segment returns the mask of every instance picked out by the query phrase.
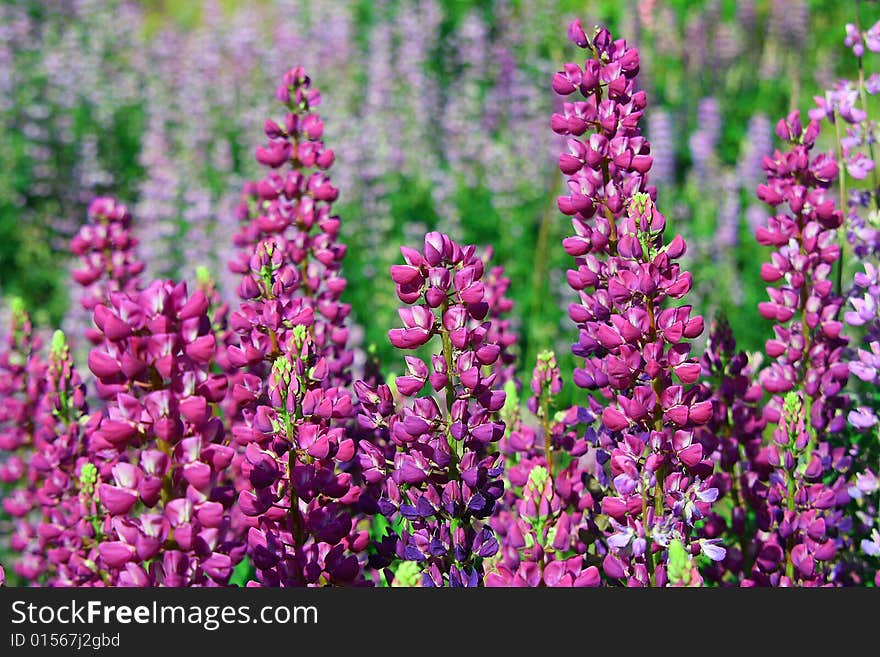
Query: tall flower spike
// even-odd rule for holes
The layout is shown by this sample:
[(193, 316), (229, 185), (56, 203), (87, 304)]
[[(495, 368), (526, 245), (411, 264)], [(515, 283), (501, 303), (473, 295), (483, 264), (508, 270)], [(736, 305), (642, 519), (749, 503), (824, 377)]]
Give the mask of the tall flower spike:
[(704, 452), (716, 465), (710, 484), (718, 489), (720, 496), (730, 496), (732, 507), (728, 518), (717, 512), (709, 514), (700, 531), (701, 537), (709, 539), (721, 538), (729, 547), (725, 560), (713, 563), (702, 573), (708, 581), (720, 581), (729, 571), (738, 579), (750, 571), (755, 553), (761, 548), (750, 538), (755, 528), (747, 526), (749, 511), (762, 507), (764, 484), (771, 471), (761, 444), (766, 421), (762, 412), (763, 391), (746, 353), (738, 350), (729, 322), (723, 317), (714, 322), (709, 333), (708, 344), (700, 362), (702, 369), (702, 398), (712, 400), (713, 414), (709, 421), (695, 432), (695, 437), (702, 446)]
[(781, 395), (796, 389), (804, 390), (811, 426), (821, 434), (838, 431), (844, 426), (845, 417), (841, 412), (848, 402), (842, 390), (848, 379), (848, 368), (840, 358), (847, 339), (841, 335), (842, 323), (838, 318), (843, 300), (833, 290), (832, 271), (840, 256), (835, 230), (842, 225), (842, 214), (829, 196), (829, 189), (838, 176), (838, 165), (830, 153), (811, 154), (820, 130), (819, 123), (813, 119), (804, 126), (797, 111), (792, 113), (777, 124), (777, 135), (791, 146), (788, 152), (777, 151), (763, 161), (768, 183), (757, 187), (757, 197), (780, 212), (755, 232), (758, 243), (776, 248), (761, 269), (761, 276), (766, 283), (780, 283), (779, 287), (767, 287), (769, 301), (758, 303), (761, 316), (774, 322), (774, 337), (766, 342), (766, 353), (774, 362), (761, 373), (761, 384), (775, 399), (769, 408), (768, 421), (777, 422), (781, 409)]
[(716, 560), (724, 556), (724, 550), (711, 543), (689, 541), (690, 527), (707, 512), (718, 491), (705, 482), (712, 469), (693, 433), (712, 414), (712, 402), (698, 399), (699, 364), (692, 358), (687, 340), (698, 337), (703, 331), (703, 317), (691, 315), (691, 306), (664, 307), (668, 301), (682, 299), (691, 288), (691, 276), (676, 263), (687, 247), (680, 235), (664, 243), (665, 219), (652, 202), (655, 190), (646, 184), (651, 165), (650, 146), (638, 127), (646, 104), (645, 92), (634, 89), (640, 62), (638, 52), (600, 27), (588, 38), (577, 20), (569, 27), (569, 37), (589, 55), (583, 66), (571, 62), (553, 77), (553, 88), (560, 96), (581, 98), (563, 104), (563, 114), (554, 114), (551, 125), (555, 132), (569, 136), (566, 151), (559, 157), (559, 166), (567, 181), (569, 194), (559, 198), (559, 210), (572, 217), (575, 235), (564, 240), (564, 249), (576, 259), (577, 269), (568, 271), (568, 283), (579, 294), (579, 302), (570, 305), (569, 315), (579, 328), (579, 339), (572, 352), (586, 361), (575, 373), (575, 382), (581, 387), (600, 391), (608, 401), (602, 413), (602, 422), (615, 436), (610, 463), (616, 491), (602, 499), (602, 510), (611, 519), (603, 571), (610, 580), (624, 579), (634, 586), (665, 583), (664, 550), (674, 538)]
[(498, 384), (501, 388), (509, 381), (515, 380), (515, 363), (516, 359), (515, 350), (518, 338), (511, 315), (514, 304), (513, 300), (506, 296), (510, 286), (511, 281), (505, 274), (504, 267), (499, 265), (489, 266), (494, 251), (489, 247), (483, 257), (484, 267), (486, 271), (485, 280), (486, 301), (490, 307), (488, 315), (491, 322), (491, 333), (488, 339), (500, 347), (501, 352), (493, 367), (499, 374)]
[(785, 395), (781, 416), (773, 434), (772, 444), (766, 448), (766, 460), (773, 468), (765, 493), (756, 506), (758, 528), (767, 533), (761, 534), (754, 566), (748, 577), (741, 582), (745, 585), (778, 586), (816, 586), (832, 582), (833, 561), (838, 548), (835, 538), (841, 518), (838, 508), (841, 494), (846, 502), (848, 498), (842, 479), (827, 485), (822, 479), (832, 459), (825, 443), (816, 447), (815, 430), (811, 428), (802, 391), (791, 391)]
[(501, 346), (491, 341), (492, 331), (482, 261), (475, 256), (474, 246), (460, 246), (445, 234), (434, 232), (426, 234), (423, 251), (402, 247), (405, 264), (390, 267), (400, 300), (407, 304), (398, 310), (404, 327), (389, 330), (389, 340), (398, 349), (415, 350), (427, 344), (435, 347), (428, 366), (419, 356), (406, 356), (407, 374), (396, 379), (398, 393), (409, 402), (395, 414), (390, 389), (386, 384), (373, 388), (361, 380), (355, 386), (361, 405), (360, 426), (380, 430), (395, 447), (391, 463), (371, 441), (361, 441), (359, 457), (366, 482), (381, 488), (378, 510), (391, 520), (402, 520), (402, 530), (379, 545), (389, 563), (392, 557), (418, 563), (424, 586), (479, 586), (483, 579), (482, 560), (495, 554), (499, 545), (492, 529), (483, 521), (492, 514), (503, 490), (501, 463), (492, 446), (503, 436), (504, 426), (498, 415), (505, 402), (505, 392), (498, 387), (499, 373), (492, 369), (501, 354)]
[(103, 582), (91, 563), (97, 549), (95, 524), (99, 519), (93, 484), (85, 484), (90, 471), (96, 471), (88, 450), (89, 437), (100, 419), (100, 413), (89, 418), (85, 386), (73, 363), (65, 335), (57, 330), (51, 342), (45, 390), (35, 419), (36, 427), (34, 438), (36, 450), (31, 461), (31, 475), (35, 483), (41, 519), (37, 527), (37, 539), (29, 547), (29, 555), (34, 564), (42, 564), (43, 581), (49, 586), (85, 586)]
[[(830, 153), (811, 155), (821, 128), (815, 119), (804, 125), (795, 110), (777, 124), (777, 136), (789, 144), (789, 150), (763, 159), (768, 184), (757, 186), (757, 196), (779, 212), (755, 232), (759, 243), (777, 248), (760, 270), (764, 281), (781, 285), (767, 288), (770, 301), (758, 304), (759, 313), (774, 323), (774, 337), (766, 342), (765, 351), (773, 361), (761, 373), (760, 382), (773, 397), (763, 412), (767, 422), (777, 424), (773, 444), (765, 448), (763, 457), (775, 470), (765, 493), (756, 495), (758, 527), (767, 533), (758, 537), (758, 553), (750, 578), (744, 582), (771, 585), (809, 584), (827, 581), (817, 563), (832, 559), (838, 547), (829, 538), (841, 516), (835, 508), (849, 502), (844, 481), (835, 471), (846, 470), (849, 459), (843, 448), (831, 448), (828, 437), (844, 428), (849, 398), (842, 392), (850, 373), (842, 358), (847, 339), (841, 335), (842, 323), (838, 318), (843, 300), (833, 291), (832, 271), (840, 256), (835, 230), (842, 225), (842, 214), (829, 196), (831, 186), (838, 176), (838, 164)], [(811, 527), (806, 540), (800, 533), (802, 527)]]
[[(877, 170), (874, 145), (877, 141), (878, 125), (869, 112), (869, 97), (880, 92), (880, 77), (876, 72), (869, 75), (865, 68), (864, 43), (872, 50), (879, 46), (877, 38), (879, 22), (862, 33), (857, 25), (847, 24), (845, 42), (857, 56), (858, 78), (853, 80), (840, 79), (821, 96), (814, 97), (817, 106), (809, 111), (810, 118), (819, 121), (826, 119), (835, 126), (840, 177), (838, 181), (841, 209), (846, 212), (846, 235), (857, 257), (880, 256), (880, 232), (876, 219), (876, 212), (880, 205), (880, 175)], [(847, 177), (856, 183), (849, 189)], [(869, 179), (869, 184), (855, 182)], [(842, 283), (841, 271), (837, 283)], [(838, 286), (838, 293), (844, 292)]]
[(35, 454), (35, 433), (37, 429), (37, 412), (43, 392), (46, 376), (46, 363), (38, 353), (43, 343), (34, 333), (30, 318), (21, 299), (13, 299), (11, 306), (11, 321), (5, 345), (0, 353), (0, 482), (11, 490), (3, 495), (2, 506), (4, 520), (11, 519), (13, 528), (3, 545), (18, 554), (11, 564), (13, 571), (25, 581), (35, 581), (43, 572), (43, 562), (30, 553), (30, 547), (38, 540), (32, 510), (38, 505), (36, 483), (32, 477), (31, 464)]
[[(875, 387), (880, 385), (880, 273), (876, 267), (870, 263), (864, 263), (864, 270), (855, 274), (853, 284), (853, 294), (850, 300), (851, 310), (845, 311), (844, 318), (848, 326), (864, 328), (864, 336), (861, 344), (848, 364), (851, 375)], [(848, 418), (850, 424), (860, 431), (865, 431), (878, 424), (878, 419), (874, 410), (866, 403), (850, 411)]]
[(540, 426), (536, 427), (522, 417), (515, 389), (510, 390), (506, 411), (509, 431), (500, 444), (509, 465), (506, 469), (508, 484), (499, 511), (489, 520), (498, 535), (501, 549), (494, 567), (486, 577), (486, 586), (599, 586), (602, 580), (595, 555), (590, 553), (594, 543), (586, 537), (599, 532), (593, 520), (598, 505), (586, 485), (595, 478), (596, 449), (595, 415), (583, 408), (573, 407), (555, 414), (554, 398), (561, 390), (562, 382), (553, 352), (541, 352), (533, 373), (528, 408), (536, 416)]
[(341, 263), (347, 248), (338, 241), (340, 218), (332, 214), (332, 205), (339, 193), (327, 174), (334, 161), (334, 153), (322, 141), (324, 126), (322, 118), (313, 111), (320, 105), (321, 97), (302, 67), (286, 72), (275, 96), (288, 110), (281, 123), (268, 119), (264, 125), (268, 143), (256, 149), (256, 160), (270, 170), (263, 179), (246, 185), (238, 212), (243, 226), (232, 242), (242, 251), (229, 264), (232, 271), (243, 276), (238, 292), (245, 304), (231, 316), (231, 326), (239, 334), (240, 345), (229, 353), (233, 366), (254, 366), (262, 361), (268, 367), (290, 341), (288, 334), (296, 324), (310, 326), (313, 346), (320, 351), (328, 365), (327, 385), (345, 385), (350, 382), (349, 370), (354, 354), (346, 347), (348, 332), (345, 322), (351, 307), (339, 300), (347, 284), (341, 273)]
[(351, 351), (347, 349), (349, 306), (339, 300), (347, 281), (340, 275), (345, 246), (337, 242), (340, 220), (330, 212), (338, 193), (325, 172), (334, 162), (333, 152), (322, 144), (323, 123), (314, 110), (320, 103), (320, 96), (301, 67), (287, 71), (275, 95), (289, 110), (280, 124), (268, 119), (264, 127), (269, 144), (256, 150), (257, 161), (273, 170), (260, 181), (248, 185), (239, 210), (244, 226), (233, 242), (244, 251), (229, 267), (243, 276), (238, 291), (243, 303), (229, 318), (235, 335), (226, 351), (233, 384), (231, 396), (240, 412), (232, 424), (235, 441), (246, 448), (237, 484), (239, 505), (248, 532), (247, 551), (257, 570), (258, 586), (304, 586), (363, 583), (362, 565), (356, 555), (365, 549), (369, 535), (355, 526), (354, 512), (361, 491), (345, 468), (355, 455), (355, 443), (345, 432), (354, 415), (353, 397), (344, 387), (350, 380)]
[[(144, 269), (144, 263), (137, 259), (135, 251), (138, 241), (131, 231), (132, 218), (126, 206), (109, 197), (97, 197), (90, 203), (88, 210), (88, 219), (71, 241), (71, 252), (80, 259), (80, 267), (73, 270), (72, 275), (75, 281), (85, 288), (79, 300), (86, 311), (92, 312), (97, 304), (105, 303), (110, 292), (134, 292), (140, 288), (140, 275)], [(97, 338), (93, 328), (88, 330), (88, 337), (93, 341)]]
[(344, 423), (352, 414), (352, 399), (344, 389), (323, 387), (328, 371), (327, 361), (313, 343), (305, 326), (297, 326), (293, 332), (294, 344), (274, 362), (265, 394), (256, 405), (246, 409), (246, 415), (252, 417), (252, 437), (247, 443), (242, 473), (247, 483), (239, 495), (239, 507), (251, 520), (248, 532), (248, 553), (256, 569), (259, 584), (265, 586), (349, 585), (363, 582), (360, 563), (356, 555), (364, 550), (369, 540), (368, 533), (354, 526), (352, 510), (360, 495), (360, 489), (340, 467), (355, 458), (354, 440), (345, 436)]
[(100, 346), (92, 349), (87, 363), (98, 381), (97, 389), (107, 408), (88, 444), (98, 475), (94, 485), (101, 515), (97, 552), (89, 557), (101, 577), (110, 583), (133, 586), (163, 585), (172, 586), (226, 585), (244, 549), (230, 525), (230, 509), (236, 499), (226, 471), (234, 455), (215, 407), (226, 395), (227, 377), (212, 372), (217, 342), (208, 315), (208, 300), (199, 290), (188, 296), (186, 285), (156, 280), (139, 293), (111, 292), (108, 305), (95, 306), (94, 321), (100, 333)]

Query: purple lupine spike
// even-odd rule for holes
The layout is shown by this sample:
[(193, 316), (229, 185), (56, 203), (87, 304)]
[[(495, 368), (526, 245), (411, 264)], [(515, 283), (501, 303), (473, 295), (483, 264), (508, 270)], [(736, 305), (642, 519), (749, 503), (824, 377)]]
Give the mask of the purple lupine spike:
[(840, 360), (846, 338), (841, 336), (842, 323), (838, 320), (842, 299), (835, 294), (831, 277), (834, 265), (841, 256), (834, 231), (842, 225), (842, 217), (828, 191), (838, 174), (837, 163), (831, 154), (820, 153), (811, 159), (811, 153), (820, 130), (819, 123), (813, 119), (805, 126), (796, 111), (777, 124), (777, 134), (791, 145), (787, 153), (777, 151), (762, 163), (769, 183), (757, 187), (758, 197), (779, 212), (755, 232), (758, 243), (777, 248), (761, 269), (762, 279), (768, 283), (782, 282), (779, 287), (767, 287), (770, 300), (757, 305), (762, 317), (775, 322), (773, 339), (767, 341), (766, 353), (774, 361), (761, 374), (761, 384), (776, 400), (768, 408), (770, 422), (777, 421), (783, 393), (802, 387), (811, 401), (808, 405), (812, 427), (821, 433), (838, 431), (843, 427), (844, 417), (840, 410), (848, 403), (841, 391), (848, 378), (848, 368)]
[(516, 349), (518, 337), (512, 317), (514, 303), (512, 299), (506, 296), (512, 282), (505, 274), (503, 266), (489, 266), (494, 251), (489, 247), (483, 256), (485, 275), (484, 289), (486, 301), (489, 306), (488, 316), (492, 322), (487, 342), (497, 346), (500, 351), (493, 368), (499, 374), (497, 384), (503, 388), (507, 382), (515, 380)]
[[(96, 305), (93, 318), (101, 339), (89, 356), (89, 366), (97, 381), (97, 392), (105, 402), (105, 412), (89, 438), (89, 450), (98, 471), (93, 493), (100, 509), (99, 551), (93, 560), (98, 574), (109, 583), (133, 585), (198, 586), (225, 585), (245, 549), (230, 523), (230, 509), (236, 497), (226, 474), (235, 452), (224, 440), (225, 428), (213, 410), (226, 394), (226, 376), (212, 371), (217, 345), (208, 314), (209, 301), (202, 292), (187, 293), (186, 285), (157, 280), (136, 293), (113, 292), (107, 304)], [(170, 539), (174, 547), (164, 547)]]
[(717, 149), (721, 134), (721, 113), (718, 101), (714, 98), (710, 97), (699, 100), (697, 111), (697, 131), (689, 138), (689, 144), (695, 175), (702, 181), (707, 181), (717, 166)]
[(12, 571), (26, 582), (36, 582), (45, 568), (43, 561), (33, 555), (31, 548), (37, 540), (36, 528), (32, 512), (39, 504), (35, 482), (31, 475), (32, 461), (35, 455), (35, 433), (39, 427), (35, 420), (45, 384), (47, 365), (39, 353), (43, 342), (35, 333), (29, 316), (20, 300), (13, 300), (10, 329), (0, 355), (0, 482), (9, 487), (9, 493), (4, 495), (2, 502), (3, 514), (13, 527), (3, 545), (19, 555), (11, 563)]
[[(330, 369), (327, 385), (346, 385), (353, 354), (347, 349), (349, 305), (339, 300), (347, 282), (341, 274), (341, 262), (347, 249), (338, 239), (340, 218), (332, 214), (332, 205), (339, 193), (326, 172), (334, 162), (334, 153), (322, 142), (323, 120), (314, 111), (320, 104), (321, 97), (302, 67), (288, 70), (275, 96), (287, 106), (288, 112), (280, 123), (270, 119), (264, 124), (268, 144), (257, 148), (256, 159), (271, 170), (262, 180), (246, 185), (239, 213), (243, 225), (233, 242), (242, 251), (230, 264), (231, 270), (243, 276), (238, 295), (246, 302), (240, 312), (232, 313), (231, 322), (240, 336), (241, 345), (230, 356), (236, 366), (252, 366), (261, 361), (271, 364), (289, 341), (289, 333), (295, 325), (311, 326), (312, 342), (323, 354)], [(263, 326), (261, 316), (267, 312), (277, 317), (277, 326)], [(263, 267), (272, 268), (274, 280), (267, 279)], [(250, 300), (264, 298), (262, 303)]]
[[(858, 379), (876, 386), (880, 381), (880, 278), (877, 267), (869, 263), (864, 263), (864, 271), (856, 272), (853, 285), (853, 294), (850, 300), (851, 310), (845, 311), (844, 318), (848, 325), (862, 328), (864, 332), (863, 340), (848, 364), (850, 373)], [(850, 411), (848, 418), (851, 425), (862, 431), (866, 431), (880, 422), (870, 404), (866, 402)]]
[(705, 452), (715, 463), (715, 471), (710, 480), (710, 485), (719, 491), (719, 496), (730, 496), (734, 504), (729, 521), (716, 512), (709, 513), (700, 534), (708, 540), (720, 539), (729, 546), (725, 559), (713, 562), (703, 572), (709, 581), (721, 581), (727, 571), (739, 578), (750, 572), (752, 555), (761, 546), (753, 547), (744, 525), (749, 510), (761, 506), (762, 482), (770, 471), (762, 445), (762, 436), (766, 423), (761, 408), (764, 393), (746, 353), (738, 350), (731, 328), (725, 317), (712, 324), (706, 350), (701, 358), (703, 399), (712, 399), (713, 413), (709, 421), (694, 434)]
[(367, 480), (379, 488), (376, 506), (384, 516), (408, 520), (404, 531), (383, 541), (378, 568), (395, 558), (418, 563), (424, 586), (474, 586), (482, 584), (482, 559), (496, 554), (498, 540), (484, 520), (491, 516), (503, 491), (502, 466), (491, 446), (501, 438), (505, 425), (498, 415), (505, 402), (505, 392), (499, 388), (499, 373), (491, 369), (502, 354), (499, 346), (491, 341), (493, 334), (484, 279), (485, 263), (475, 255), (475, 246), (461, 246), (446, 235), (433, 231), (425, 236), (423, 251), (402, 247), (405, 264), (391, 267), (398, 297), (407, 304), (398, 311), (405, 326), (389, 331), (389, 339), (396, 348), (410, 351), (429, 344), (436, 347), (429, 367), (418, 358), (407, 357), (409, 374), (399, 379), (398, 393), (410, 401), (395, 413), (392, 392), (386, 384), (374, 388), (361, 380), (355, 386), (361, 405), (359, 422), (362, 427), (379, 430), (394, 447), (388, 461), (370, 440), (361, 441), (359, 459)]
[(96, 427), (100, 414), (89, 417), (85, 386), (73, 363), (64, 333), (58, 331), (54, 335), (50, 349), (45, 392), (41, 399), (35, 418), (36, 431), (34, 437), (36, 452), (31, 461), (31, 476), (36, 481), (37, 499), (40, 510), (40, 519), (36, 527), (37, 540), (28, 546), (28, 555), (34, 564), (40, 563), (43, 581), (50, 586), (85, 586), (104, 582), (90, 561), (94, 557), (96, 536), (93, 522), (98, 520), (93, 481), (88, 474), (96, 471), (88, 449), (90, 434)]
[[(131, 232), (132, 218), (126, 206), (110, 197), (97, 197), (90, 203), (88, 211), (88, 222), (82, 226), (72, 240), (70, 247), (72, 254), (78, 257), (80, 266), (72, 271), (72, 278), (84, 288), (79, 297), (82, 308), (91, 313), (98, 304), (106, 303), (110, 292), (136, 292), (141, 286), (140, 276), (144, 269), (144, 262), (138, 259), (136, 252), (138, 241)], [(86, 329), (86, 335), (92, 343), (98, 337), (93, 326)]]
[(648, 116), (648, 134), (651, 138), (652, 150), (654, 154), (654, 161), (652, 169), (652, 178), (661, 186), (670, 186), (675, 184), (676, 170), (675, 145), (675, 138), (673, 122), (669, 112), (662, 110), (655, 110)]
[[(838, 319), (843, 300), (835, 293), (831, 273), (840, 253), (835, 234), (843, 219), (828, 191), (838, 175), (838, 166), (832, 154), (811, 155), (821, 127), (815, 118), (805, 125), (794, 111), (776, 125), (777, 135), (791, 146), (789, 151), (765, 158), (763, 165), (769, 183), (757, 186), (758, 197), (778, 212), (755, 232), (759, 243), (777, 248), (761, 269), (762, 280), (782, 285), (766, 288), (771, 301), (758, 304), (760, 315), (774, 322), (774, 338), (767, 341), (765, 351), (772, 361), (761, 373), (760, 382), (773, 398), (763, 411), (768, 423), (777, 424), (773, 442), (759, 459), (775, 468), (779, 490), (758, 491), (755, 502), (760, 527), (768, 534), (759, 540), (754, 568), (746, 583), (780, 586), (795, 584), (811, 585), (828, 581), (827, 569), (816, 563), (831, 560), (838, 546), (828, 535), (840, 520), (839, 508), (849, 502), (844, 479), (836, 475), (849, 459), (844, 448), (831, 446), (827, 439), (844, 428), (849, 398), (843, 391), (850, 373), (842, 358), (847, 339), (841, 335), (842, 323)], [(799, 527), (814, 526), (815, 530), (805, 538), (798, 533)]]
[(343, 585), (363, 582), (358, 555), (367, 546), (368, 534), (354, 525), (352, 509), (360, 496), (360, 489), (340, 467), (355, 458), (355, 442), (345, 434), (344, 423), (352, 416), (352, 399), (345, 390), (323, 386), (329, 367), (303, 326), (299, 326), (285, 354), (277, 358), (258, 404), (245, 409), (245, 417), (250, 418), (249, 435), (244, 435), (242, 426), (237, 427), (237, 441), (247, 443), (241, 473), (246, 483), (240, 483), (239, 504), (243, 513), (251, 519), (247, 537), (248, 553), (256, 568), (258, 583), (264, 586), (309, 586), (330, 584)]
[[(848, 354), (852, 382), (860, 381), (869, 384), (867, 388), (856, 389), (853, 407), (847, 417), (849, 425), (857, 432), (870, 436), (876, 432), (880, 420), (877, 416), (877, 406), (873, 399), (873, 392), (880, 381), (880, 278), (877, 267), (866, 261), (863, 271), (855, 273), (850, 301), (850, 309), (843, 315), (846, 323), (858, 331), (863, 331), (861, 343), (853, 353)], [(874, 465), (863, 459), (856, 468), (847, 490), (849, 496), (858, 510), (855, 514), (852, 535), (861, 537), (856, 558), (862, 560), (868, 556), (868, 573), (872, 559), (880, 556), (880, 481), (876, 474)], [(875, 581), (880, 580), (880, 569), (874, 559)], [(863, 453), (870, 453), (870, 448), (862, 448)]]
[(763, 158), (772, 154), (772, 138), (773, 128), (769, 119), (763, 114), (758, 113), (750, 118), (746, 134), (742, 144), (741, 154), (737, 166), (737, 177), (742, 187), (751, 190), (760, 183), (761, 169)]
[[(874, 222), (870, 220), (870, 210), (877, 207), (878, 201), (877, 193), (878, 181), (873, 146), (877, 139), (877, 124), (869, 115), (868, 97), (876, 94), (880, 89), (878, 73), (868, 74), (865, 70), (863, 57), (865, 44), (876, 43), (876, 25), (863, 33), (857, 25), (847, 24), (845, 44), (852, 49), (858, 60), (859, 77), (854, 80), (840, 79), (821, 96), (814, 96), (816, 107), (809, 111), (810, 118), (818, 121), (827, 120), (836, 125), (838, 154), (841, 173), (841, 178), (838, 182), (841, 189), (841, 202), (847, 204), (845, 221), (847, 238), (852, 245), (856, 256), (863, 258), (880, 254), (880, 234)], [(848, 189), (846, 177), (853, 179), (852, 188)], [(870, 177), (870, 186), (858, 182)]]
[(231, 374), (235, 441), (245, 448), (244, 460), (237, 462), (238, 505), (247, 534), (247, 552), (257, 568), (257, 586), (304, 586), (363, 583), (363, 565), (358, 557), (367, 545), (368, 535), (356, 526), (353, 517), (361, 491), (344, 467), (355, 457), (355, 444), (346, 432), (355, 413), (352, 396), (343, 386), (349, 381), (353, 355), (347, 348), (349, 306), (339, 301), (346, 282), (340, 273), (345, 246), (338, 241), (339, 217), (330, 214), (338, 192), (326, 174), (335, 156), (322, 142), (323, 122), (314, 111), (321, 98), (301, 66), (286, 72), (275, 96), (289, 108), (282, 122), (267, 120), (264, 128), (269, 144), (257, 148), (256, 159), (272, 170), (261, 180), (247, 185), (240, 211), (243, 227), (233, 240), (242, 251), (229, 267), (242, 276), (238, 291), (241, 303), (228, 322), (235, 334), (226, 350), (226, 364)]
[[(562, 390), (562, 380), (552, 352), (541, 352), (534, 370), (527, 407), (538, 421), (538, 427), (524, 419), (514, 399), (510, 417), (505, 417), (509, 430), (499, 446), (510, 463), (506, 473), (508, 482), (501, 506), (490, 521), (500, 542), (500, 560), (486, 578), (486, 586), (597, 586), (602, 583), (598, 566), (589, 563), (587, 554), (593, 543), (582, 538), (598, 531), (593, 516), (598, 507), (586, 483), (597, 474), (595, 465), (601, 458), (593, 443), (595, 416), (586, 409), (573, 407), (562, 413), (555, 413), (554, 397)], [(568, 462), (564, 467), (555, 456), (558, 452), (566, 454)], [(590, 427), (584, 433), (583, 425)]]
[(841, 542), (835, 539), (841, 519), (839, 508), (850, 501), (841, 477), (829, 484), (822, 480), (825, 470), (842, 468), (841, 450), (830, 450), (827, 443), (821, 443), (815, 448), (815, 431), (811, 427), (804, 393), (792, 391), (786, 394), (783, 408), (770, 445), (762, 449), (764, 459), (772, 469), (766, 486), (755, 489), (754, 505), (759, 529), (764, 531), (756, 537), (754, 549), (756, 556), (752, 570), (742, 582), (743, 586), (818, 586), (832, 581), (833, 563)]
[(646, 105), (645, 93), (635, 90), (634, 79), (639, 69), (638, 51), (599, 28), (586, 43), (588, 58), (583, 67), (569, 63), (553, 78), (554, 91), (565, 97), (576, 95), (550, 122), (555, 133), (569, 135), (567, 151), (560, 156), (559, 167), (566, 177), (569, 194), (558, 199), (561, 212), (571, 216), (575, 234), (562, 242), (568, 254), (576, 258), (577, 269), (568, 271), (568, 284), (579, 293), (579, 302), (570, 305), (569, 314), (579, 327), (579, 340), (572, 351), (585, 362), (575, 373), (575, 382), (582, 387), (601, 391), (609, 401), (602, 411), (602, 423), (615, 436), (610, 463), (615, 489), (602, 500), (601, 509), (620, 526), (606, 536), (605, 577), (638, 585), (664, 583), (663, 551), (673, 537), (687, 541), (690, 526), (707, 513), (718, 492), (705, 481), (713, 470), (693, 432), (711, 417), (712, 402), (698, 397), (699, 364), (691, 357), (688, 341), (703, 333), (703, 317), (691, 315), (690, 306), (664, 308), (665, 301), (682, 299), (691, 288), (691, 276), (676, 263), (687, 247), (680, 235), (667, 244), (663, 241), (666, 220), (651, 201), (657, 190), (647, 185), (652, 161), (649, 142), (641, 135), (639, 123)]

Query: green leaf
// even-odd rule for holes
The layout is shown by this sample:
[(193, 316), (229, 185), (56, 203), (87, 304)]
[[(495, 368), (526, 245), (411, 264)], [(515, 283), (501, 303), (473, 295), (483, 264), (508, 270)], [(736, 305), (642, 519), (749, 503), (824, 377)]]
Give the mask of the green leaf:
[(246, 557), (236, 565), (230, 578), (229, 585), (242, 587), (246, 586), (247, 582), (255, 580), (255, 570), (249, 559)]

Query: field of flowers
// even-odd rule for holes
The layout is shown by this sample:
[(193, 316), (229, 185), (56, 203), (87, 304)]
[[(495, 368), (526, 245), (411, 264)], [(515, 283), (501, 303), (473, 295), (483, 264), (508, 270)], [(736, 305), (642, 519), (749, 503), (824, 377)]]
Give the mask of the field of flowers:
[(18, 0), (0, 5), (0, 493), (0, 584), (52, 586), (880, 586), (880, 306), (880, 184), (874, 154), (880, 82), (880, 5), (868, 1), (500, 0), (278, 0), (183, 3), (81, 0)]

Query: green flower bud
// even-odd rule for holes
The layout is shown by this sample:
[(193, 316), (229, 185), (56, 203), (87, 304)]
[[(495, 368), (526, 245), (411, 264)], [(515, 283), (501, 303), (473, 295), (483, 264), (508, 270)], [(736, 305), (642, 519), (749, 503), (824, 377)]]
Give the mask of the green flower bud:
[(412, 561), (402, 561), (399, 565), (394, 575), (394, 579), (392, 583), (392, 587), (416, 587), (420, 585), (420, 568), (418, 562)]
[(213, 278), (210, 271), (207, 267), (201, 265), (196, 268), (196, 276), (198, 284), (204, 286), (211, 285), (213, 281)]
[(691, 565), (689, 555), (681, 541), (675, 539), (670, 544), (668, 550), (668, 558), (667, 573), (670, 583), (675, 584), (682, 584), (686, 586), (690, 583), (691, 571)]
[(50, 346), (50, 352), (52, 356), (58, 359), (63, 359), (66, 355), (68, 351), (68, 346), (66, 341), (66, 337), (63, 331), (57, 329), (53, 334), (52, 340)]

